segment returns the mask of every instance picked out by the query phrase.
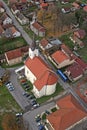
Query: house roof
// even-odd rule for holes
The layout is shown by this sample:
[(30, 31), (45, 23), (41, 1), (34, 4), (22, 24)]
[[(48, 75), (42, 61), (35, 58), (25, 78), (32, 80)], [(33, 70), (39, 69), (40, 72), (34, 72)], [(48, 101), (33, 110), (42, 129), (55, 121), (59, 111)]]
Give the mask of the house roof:
[(13, 25), (11, 28), (10, 26), (11, 33), (13, 34), (18, 31), (16, 29)]
[(43, 8), (44, 8), (48, 7), (48, 3), (44, 2), (39, 5)]
[(39, 57), (33, 57), (35, 58), (31, 59), (30, 58), (26, 60), (25, 64), (30, 71), (34, 74), (37, 79), (37, 81), (35, 81), (35, 84), (38, 90), (39, 90), (44, 86), (42, 85), (47, 85), (47, 82), (49, 86), (50, 85), (57, 82), (57, 78), (55, 74), (52, 72), (51, 68), (49, 68), (49, 66)]
[(83, 10), (87, 12), (87, 5), (83, 7)]
[(80, 6), (78, 3), (74, 2), (72, 4), (75, 8), (79, 8)]
[(76, 59), (75, 57), (75, 60), (81, 67), (84, 71), (87, 69), (87, 63), (86, 63), (81, 59), (77, 57)]
[(69, 47), (64, 44), (61, 45), (61, 50), (63, 50), (68, 56), (72, 56), (73, 54), (73, 52), (68, 48)]
[(7, 56), (8, 60), (11, 60), (22, 56), (23, 53), (28, 52), (28, 48), (30, 47), (26, 46), (21, 48), (20, 48), (6, 52), (5, 55)]
[(5, 13), (4, 12), (0, 18), (3, 22), (8, 16), (6, 13)]
[(50, 56), (55, 60), (55, 62), (59, 64), (63, 62), (68, 59), (70, 58), (63, 52), (59, 50), (55, 52)]
[(43, 47), (47, 46), (48, 42), (49, 44), (48, 39), (47, 41), (44, 37), (40, 42), (40, 43)]
[(37, 22), (35, 22), (31, 25), (39, 31), (44, 32), (45, 32), (45, 28)]
[(86, 34), (85, 30), (80, 29), (76, 31), (74, 31), (78, 33), (80, 37), (84, 38)]
[(75, 124), (75, 123), (79, 121), (85, 117), (87, 116), (87, 114), (78, 103), (72, 95), (69, 95), (61, 99), (57, 102), (57, 105), (61, 108), (55, 112), (54, 112), (51, 114), (47, 116), (48, 121), (49, 121), (54, 129), (55, 130), (64, 130)]
[(83, 71), (81, 67), (78, 63), (74, 62), (76, 63), (74, 63), (65, 70), (68, 72), (70, 72), (70, 77), (75, 78), (80, 77), (78, 76), (83, 75)]

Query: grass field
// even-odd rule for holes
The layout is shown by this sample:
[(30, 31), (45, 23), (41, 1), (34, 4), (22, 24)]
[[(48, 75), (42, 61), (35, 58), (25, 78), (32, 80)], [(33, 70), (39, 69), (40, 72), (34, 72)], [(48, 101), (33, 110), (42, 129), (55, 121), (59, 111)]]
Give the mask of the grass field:
[(7, 51), (15, 49), (23, 46), (27, 45), (27, 44), (23, 38), (21, 37), (17, 38), (11, 39), (1, 38), (0, 39), (0, 54), (2, 54)]
[(14, 113), (22, 111), (21, 110), (21, 108), (19, 106), (13, 98), (5, 86), (1, 86), (3, 87), (0, 87), (0, 130), (3, 130), (2, 125), (1, 126), (3, 115), (5, 115), (7, 113)]

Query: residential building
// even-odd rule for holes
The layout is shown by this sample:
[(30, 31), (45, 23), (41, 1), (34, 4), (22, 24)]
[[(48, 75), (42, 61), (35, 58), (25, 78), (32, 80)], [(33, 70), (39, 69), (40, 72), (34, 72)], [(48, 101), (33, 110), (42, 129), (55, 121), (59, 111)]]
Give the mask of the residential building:
[(36, 21), (34, 21), (30, 23), (30, 29), (37, 35), (41, 37), (44, 37), (46, 32), (45, 28), (38, 22)]
[(2, 20), (3, 25), (10, 24), (12, 24), (12, 20), (5, 12), (0, 18), (0, 20)]
[(85, 30), (80, 29), (76, 31), (74, 31), (74, 36), (79, 37), (77, 38), (83, 39), (86, 35), (86, 34)]
[(22, 62), (22, 57), (26, 54), (28, 53), (28, 48), (30, 47), (26, 46), (21, 48), (20, 48), (6, 52), (5, 55), (6, 60), (8, 64), (8, 65), (12, 65)]
[(82, 107), (71, 94), (67, 96), (66, 95), (63, 99), (62, 97), (58, 102), (57, 100), (57, 107), (60, 108), (56, 111), (52, 113), (47, 116), (47, 123), (49, 123), (51, 128), (51, 130), (70, 130), (70, 129), (75, 127), (76, 124), (78, 124), (83, 120), (87, 119), (87, 114), (83, 109)]
[(22, 25), (28, 24), (29, 23), (29, 19), (24, 16), (20, 11), (17, 11), (17, 13), (15, 15), (18, 20), (21, 24)]
[(7, 38), (12, 37), (13, 38), (22, 36), (21, 35), (21, 33), (13, 26), (8, 28), (7, 28), (5, 32), (5, 35)]

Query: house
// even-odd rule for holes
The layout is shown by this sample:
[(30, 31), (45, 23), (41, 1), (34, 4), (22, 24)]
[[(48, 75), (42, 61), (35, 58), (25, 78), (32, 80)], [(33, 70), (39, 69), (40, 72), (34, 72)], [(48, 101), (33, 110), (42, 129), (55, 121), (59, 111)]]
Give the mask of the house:
[(85, 47), (84, 46), (84, 45), (83, 41), (78, 38), (79, 37), (73, 36), (71, 38), (70, 36), (71, 42), (72, 40), (75, 46), (79, 46), (81, 48)]
[(54, 52), (51, 56), (47, 57), (52, 61), (50, 62), (54, 62), (53, 63), (57, 68), (61, 68), (71, 64), (74, 62), (74, 59), (72, 58), (73, 54), (72, 52), (65, 44), (61, 44), (61, 49), (56, 51), (57, 52)]
[(10, 24), (12, 24), (12, 20), (5, 12), (0, 18), (1, 22), (2, 20), (3, 25)]
[(75, 81), (79, 79), (83, 76), (84, 73), (81, 67), (78, 63), (74, 62), (73, 64), (66, 68), (65, 72), (64, 72), (71, 81)]
[(71, 9), (72, 8), (66, 7), (64, 7), (61, 9), (62, 13), (67, 14), (65, 13), (70, 13)]
[(16, 37), (20, 37), (21, 35), (21, 33), (13, 26), (8, 28), (7, 28), (5, 32), (5, 36), (8, 38), (11, 37), (15, 38)]
[(86, 35), (86, 34), (85, 30), (80, 29), (76, 31), (74, 31), (74, 36), (79, 37), (77, 38), (83, 39)]
[(43, 9), (47, 9), (49, 5), (47, 4), (49, 3), (43, 2), (40, 4), (40, 8)]
[(80, 9), (80, 5), (76, 2), (73, 2), (72, 5), (75, 9)]
[(58, 102), (57, 100), (57, 105), (59, 108), (58, 110), (52, 113), (47, 116), (47, 124), (48, 122), (51, 128), (51, 130), (69, 130), (73, 128), (74, 130), (74, 126), (75, 128), (76, 124), (80, 124), (81, 121), (86, 119), (87, 118), (87, 114), (83, 109), (82, 107), (72, 95), (70, 95), (72, 94), (68, 95), (63, 98), (61, 98)]
[(11, 7), (11, 10), (13, 14), (16, 14), (18, 11), (19, 13), (19, 11), (14, 3)]
[(20, 48), (13, 50), (9, 51), (5, 53), (5, 57), (8, 64), (8, 65), (12, 65), (22, 62), (22, 57), (26, 54), (28, 53), (28, 48), (30, 47), (27, 46), (25, 47)]
[(25, 62), (25, 75), (28, 80), (33, 84), (33, 92), (34, 94), (37, 98), (40, 97), (53, 94), (54, 93), (56, 89), (56, 85), (58, 80), (56, 75), (47, 64), (43, 61), (39, 55), (38, 49), (37, 49), (33, 46), (29, 48), (29, 57)]
[(49, 43), (50, 42), (46, 39), (44, 38), (40, 41), (39, 45), (40, 47), (43, 51), (52, 47), (53, 45)]
[(34, 21), (30, 23), (30, 29), (37, 35), (41, 37), (44, 37), (46, 32), (45, 28), (38, 22), (36, 21)]
[(28, 18), (26, 18), (20, 11), (15, 14), (15, 15), (18, 20), (21, 24), (22, 25), (28, 24), (29, 22)]
[(83, 7), (83, 9), (86, 13), (87, 12), (87, 5)]
[(4, 30), (1, 24), (0, 27), (0, 36), (1, 38), (4, 34)]

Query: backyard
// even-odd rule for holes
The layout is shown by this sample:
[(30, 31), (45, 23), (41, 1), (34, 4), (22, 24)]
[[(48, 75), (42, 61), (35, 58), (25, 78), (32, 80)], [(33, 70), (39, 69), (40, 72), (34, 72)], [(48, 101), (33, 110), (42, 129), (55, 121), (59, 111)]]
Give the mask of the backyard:
[(2, 54), (7, 51), (15, 49), (23, 46), (27, 45), (27, 44), (23, 38), (21, 37), (13, 39), (0, 38), (0, 54)]
[(3, 130), (1, 123), (2, 125), (2, 122), (3, 116), (8, 113), (14, 113), (22, 111), (21, 110), (21, 109), (14, 99), (13, 98), (5, 86), (1, 86), (3, 87), (0, 87), (0, 100), (1, 98), (0, 103), (0, 130)]

